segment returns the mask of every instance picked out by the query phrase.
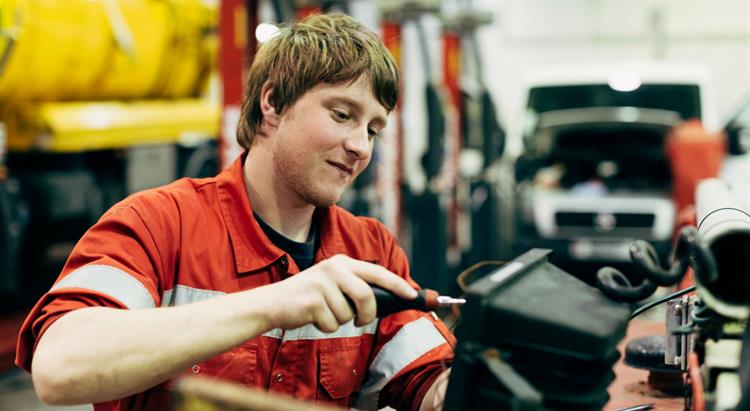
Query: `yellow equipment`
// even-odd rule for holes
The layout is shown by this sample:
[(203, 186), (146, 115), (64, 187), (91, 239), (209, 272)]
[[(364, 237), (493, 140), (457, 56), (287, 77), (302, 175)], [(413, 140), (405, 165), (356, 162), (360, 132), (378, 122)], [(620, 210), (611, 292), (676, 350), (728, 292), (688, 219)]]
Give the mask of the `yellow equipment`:
[(104, 210), (130, 193), (169, 182), (183, 176), (200, 177), (215, 174), (217, 159), (215, 144), (220, 124), (219, 99), (208, 96), (210, 80), (215, 67), (218, 49), (218, 0), (0, 0), (0, 298), (14, 295), (21, 306), (42, 293), (58, 273), (68, 250)]
[[(0, 0), (0, 120), (8, 124), (8, 145), (10, 150), (56, 150), (68, 151), (123, 147), (134, 144), (148, 143), (151, 137), (155, 142), (176, 141), (186, 131), (214, 136), (218, 133), (219, 110), (199, 97), (205, 90), (208, 78), (215, 64), (217, 11), (215, 1), (193, 0)], [(128, 100), (127, 104), (102, 102)], [(93, 106), (82, 101), (96, 101)], [(62, 101), (77, 101), (81, 103), (71, 104)], [(115, 126), (101, 125), (110, 122)]]
[(195, 99), (177, 99), (173, 100), (138, 100), (130, 102), (104, 102), (98, 103), (78, 102), (56, 103), (27, 103), (16, 106), (12, 116), (5, 116), (7, 130), (13, 137), (8, 140), (9, 151), (13, 152), (35, 150), (58, 152), (80, 152), (94, 150), (126, 148), (144, 144), (179, 143), (191, 146), (197, 142), (216, 138), (218, 130), (219, 109), (218, 105)]

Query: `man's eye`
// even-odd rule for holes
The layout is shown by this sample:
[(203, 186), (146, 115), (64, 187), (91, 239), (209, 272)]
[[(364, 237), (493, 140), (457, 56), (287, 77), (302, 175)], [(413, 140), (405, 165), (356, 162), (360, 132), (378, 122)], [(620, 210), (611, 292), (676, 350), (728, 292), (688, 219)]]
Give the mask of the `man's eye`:
[(378, 137), (380, 134), (378, 130), (370, 129), (368, 129), (368, 134), (372, 137)]
[(334, 116), (339, 120), (348, 120), (350, 119), (350, 115), (346, 112), (339, 110), (333, 110)]

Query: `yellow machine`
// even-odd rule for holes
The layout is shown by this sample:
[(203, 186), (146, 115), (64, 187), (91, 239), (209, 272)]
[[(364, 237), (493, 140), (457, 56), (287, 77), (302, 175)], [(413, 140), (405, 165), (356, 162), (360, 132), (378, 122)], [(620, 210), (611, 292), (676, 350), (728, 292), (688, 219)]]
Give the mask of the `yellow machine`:
[[(54, 1), (4, 0), (0, 2), (0, 95), (1, 117), (8, 127), (8, 145), (11, 150), (52, 150), (73, 151), (125, 147), (133, 144), (124, 129), (130, 128), (142, 134), (154, 126), (154, 141), (164, 142), (167, 138), (177, 139), (184, 132), (198, 132), (214, 136), (218, 127), (218, 106), (199, 98), (206, 86), (216, 55), (216, 6), (202, 0), (58, 0)], [(80, 139), (74, 144), (54, 141), (71, 136), (72, 128), (88, 134), (91, 139), (106, 139), (107, 145)], [(142, 102), (150, 109), (169, 111), (171, 106), (177, 108), (167, 119), (133, 114), (143, 112)], [(149, 142), (139, 137), (134, 144)], [(110, 131), (122, 137), (109, 137)], [(118, 104), (108, 105), (114, 99)]]
[[(202, 176), (216, 172), (215, 142), (220, 122), (219, 102), (208, 93), (217, 53), (217, 0), (0, 0), (0, 166), (0, 227), (0, 295), (34, 294), (49, 285), (46, 275), (55, 276), (68, 249), (103, 210), (129, 193), (164, 183), (185, 175)], [(34, 266), (19, 267), (19, 260)]]

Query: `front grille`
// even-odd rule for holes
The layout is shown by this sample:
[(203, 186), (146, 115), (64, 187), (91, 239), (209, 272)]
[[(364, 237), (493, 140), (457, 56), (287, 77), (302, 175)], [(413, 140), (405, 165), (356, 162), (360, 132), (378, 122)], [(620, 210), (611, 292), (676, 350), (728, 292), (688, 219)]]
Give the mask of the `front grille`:
[(557, 226), (562, 227), (593, 227), (596, 215), (595, 213), (571, 212), (558, 212), (555, 216)]
[(561, 228), (568, 227), (586, 227), (595, 228), (599, 226), (598, 220), (603, 216), (610, 216), (615, 217), (610, 222), (614, 225), (609, 229), (616, 228), (650, 228), (654, 225), (655, 218), (654, 214), (648, 213), (603, 213), (581, 212), (556, 212), (555, 217), (556, 225)]

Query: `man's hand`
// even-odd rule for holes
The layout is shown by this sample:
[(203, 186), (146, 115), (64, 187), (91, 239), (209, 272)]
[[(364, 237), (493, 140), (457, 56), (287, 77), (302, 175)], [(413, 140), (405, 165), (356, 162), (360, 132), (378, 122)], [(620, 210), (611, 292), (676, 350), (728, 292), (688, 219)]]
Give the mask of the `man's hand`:
[(444, 405), (446, 393), (451, 371), (451, 369), (447, 369), (441, 373), (428, 390), (424, 397), (420, 406), (420, 411), (441, 411)]
[(418, 293), (404, 279), (378, 265), (354, 259), (344, 255), (336, 255), (311, 267), (306, 270), (283, 281), (263, 287), (263, 296), (267, 297), (270, 305), (267, 314), (270, 328), (294, 329), (311, 323), (324, 332), (334, 332), (342, 325), (355, 318), (355, 314), (347, 300), (347, 296), (356, 307), (356, 318), (355, 325), (361, 326), (372, 322), (376, 316), (376, 303), (370, 284), (377, 285), (394, 293), (403, 299), (415, 299)]

